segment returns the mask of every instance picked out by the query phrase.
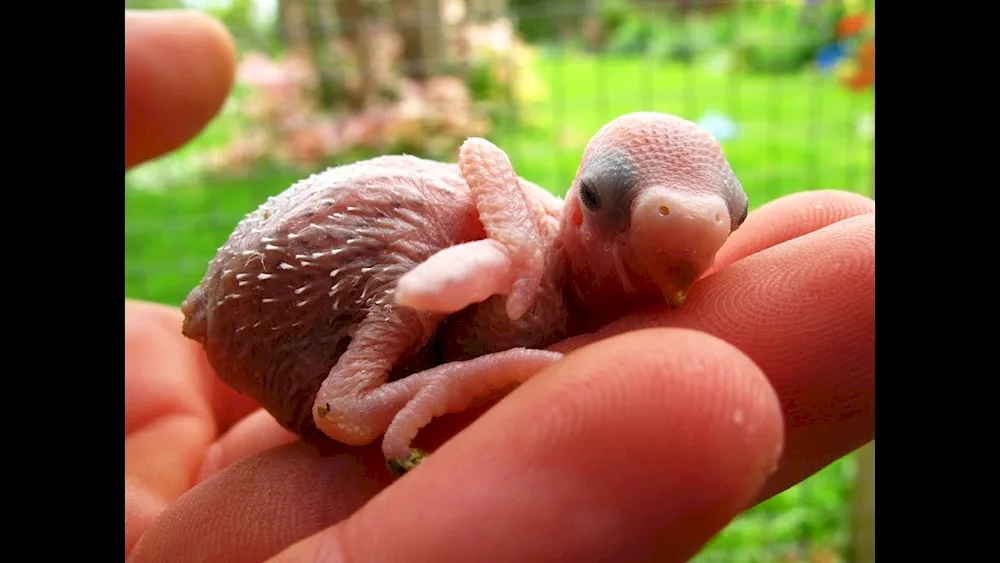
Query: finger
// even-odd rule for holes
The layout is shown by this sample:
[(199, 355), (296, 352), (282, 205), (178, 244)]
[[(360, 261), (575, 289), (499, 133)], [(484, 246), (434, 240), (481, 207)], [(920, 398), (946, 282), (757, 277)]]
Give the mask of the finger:
[[(495, 545), (562, 549), (547, 538), (565, 527), (566, 514), (579, 514), (579, 521), (606, 522), (619, 535), (600, 538), (579, 529), (580, 553), (589, 553), (588, 541), (615, 552), (621, 545), (633, 546), (673, 526), (678, 536), (687, 536), (687, 546), (652, 546), (690, 553), (750, 499), (775, 461), (781, 444), (781, 423), (776, 401), (762, 374), (735, 349), (704, 335), (682, 332), (666, 336), (652, 332), (610, 342), (588, 356), (573, 356), (562, 370), (543, 378), (565, 383), (523, 386), (514, 396), (520, 408), (494, 409), (394, 487), (382, 506), (367, 507), (359, 546), (376, 538), (399, 547), (395, 537), (404, 534), (419, 544), (401, 547), (410, 559), (429, 559), (413, 548), (458, 547), (507, 558)], [(235, 463), (189, 492), (166, 511), (135, 549), (131, 561), (190, 559), (194, 552), (208, 560), (257, 561), (351, 514), (382, 486), (367, 468), (382, 464), (378, 447), (344, 450), (324, 456), (298, 442)], [(482, 530), (498, 530), (472, 545), (455, 539), (478, 538)], [(536, 529), (534, 515), (549, 528)], [(378, 552), (361, 559), (382, 560)], [(691, 506), (708, 508), (694, 515)], [(521, 504), (533, 497), (531, 508)]]
[(179, 147), (197, 133), (220, 109), (232, 85), (235, 65), (235, 50), (229, 34), (218, 22), (201, 13), (188, 11), (125, 11), (125, 169)]
[(180, 336), (180, 321), (177, 310), (157, 304), (125, 300), (125, 385), (126, 395), (125, 428), (126, 436), (162, 416), (173, 414), (208, 415), (206, 396), (207, 364), (190, 341)]
[(125, 472), (127, 477), (142, 483), (161, 498), (172, 500), (180, 496), (193, 484), (197, 468), (201, 466), (204, 454), (213, 439), (211, 425), (192, 415), (173, 415), (160, 418), (127, 436), (125, 440)]
[(732, 263), (766, 248), (811, 232), (841, 220), (875, 211), (875, 201), (857, 193), (835, 190), (817, 190), (790, 194), (767, 203), (750, 214), (742, 226), (732, 234), (717, 255), (715, 264), (706, 275), (713, 273)]
[(322, 452), (301, 442), (296, 442), (259, 453), (235, 462), (189, 491), (166, 509), (135, 546), (128, 559), (131, 563), (169, 561), (202, 561), (259, 562), (278, 552), (297, 540), (347, 517), (377, 493), (384, 485), (382, 474), (369, 470), (384, 463), (379, 446), (349, 449), (333, 444), (329, 452)]
[(247, 396), (239, 394), (219, 379), (209, 365), (201, 347), (181, 334), (182, 314), (178, 309), (158, 304), (132, 300), (125, 300), (125, 320), (126, 436), (151, 421), (165, 416), (193, 414), (213, 423), (213, 434), (225, 431), (233, 424), (258, 408), (257, 404)]
[(196, 482), (203, 481), (236, 461), (275, 447), (296, 441), (297, 437), (292, 433), (281, 427), (269, 413), (262, 409), (259, 409), (235, 425), (210, 446), (206, 454)]
[(850, 218), (771, 247), (736, 262), (696, 285), (684, 309), (655, 312), (621, 319), (596, 335), (602, 337), (651, 326), (669, 326), (702, 330), (726, 340), (750, 356), (767, 375), (781, 399), (786, 423), (786, 442), (782, 463), (761, 498), (781, 492), (874, 438), (874, 269), (875, 213)]
[(617, 337), (581, 350), (527, 383), (429, 457), (421, 465), (345, 521), (295, 544), (274, 560), (382, 561), (386, 560), (469, 561), (628, 560), (647, 558), (659, 561), (685, 561), (726, 524), (757, 494), (779, 457), (783, 426), (777, 399), (760, 370), (735, 348), (705, 334), (676, 330), (653, 330)]
[[(221, 379), (211, 370), (208, 385), (210, 389), (208, 393), (210, 397), (210, 405), (218, 434), (228, 431), (246, 417), (260, 408), (259, 404), (252, 398), (236, 391)], [(200, 348), (199, 352), (203, 357), (204, 353)]]
[(160, 498), (172, 500), (188, 488), (203, 454), (215, 435), (215, 429), (207, 399), (202, 390), (205, 367), (202, 360), (188, 344), (174, 332), (171, 311), (163, 307), (127, 303), (125, 313), (125, 470), (128, 477), (146, 486)]
[(125, 483), (125, 552), (126, 556), (131, 552), (137, 542), (152, 525), (169, 503), (143, 483), (130, 478), (126, 474)]
[(217, 412), (233, 415), (246, 408), (243, 404), (246, 400), (218, 383), (200, 348), (180, 334), (180, 318), (177, 309), (154, 304), (126, 300), (125, 307), (125, 458), (126, 488), (133, 493), (126, 498), (126, 513), (130, 523), (126, 533), (126, 547), (144, 532), (151, 519), (194, 483), (205, 454), (221, 426)]

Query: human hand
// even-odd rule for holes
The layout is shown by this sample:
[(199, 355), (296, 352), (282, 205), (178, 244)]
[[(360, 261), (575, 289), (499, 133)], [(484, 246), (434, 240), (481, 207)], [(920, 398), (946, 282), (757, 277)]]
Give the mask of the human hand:
[[(414, 471), (390, 485), (379, 445), (353, 449), (331, 443), (321, 451), (298, 442), (252, 402), (219, 382), (199, 346), (180, 335), (180, 313), (174, 308), (126, 301), (126, 553), (132, 561), (163, 560), (257, 561), (280, 554), (278, 560), (549, 560), (630, 559), (683, 560), (691, 556), (738, 512), (792, 485), (874, 437), (874, 202), (843, 192), (807, 192), (777, 200), (754, 211), (721, 252), (714, 273), (695, 286), (684, 309), (670, 312), (657, 309), (613, 323), (600, 334), (563, 342), (559, 350), (579, 349), (490, 408), (439, 418), (421, 433), (421, 440), (436, 451)], [(232, 82), (233, 52), (222, 30), (193, 15), (189, 21), (132, 17), (126, 12), (126, 166), (133, 165), (178, 147), (218, 110)]]

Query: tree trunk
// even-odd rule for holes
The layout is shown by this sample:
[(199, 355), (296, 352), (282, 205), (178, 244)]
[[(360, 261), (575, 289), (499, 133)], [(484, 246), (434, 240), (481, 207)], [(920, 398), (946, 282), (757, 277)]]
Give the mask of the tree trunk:
[(311, 50), (308, 43), (307, 15), (303, 0), (279, 0), (278, 7), (278, 17), (279, 35), (283, 42), (296, 52), (307, 57)]
[(440, 0), (395, 0), (394, 5), (397, 18), (397, 29), (403, 40), (403, 73), (413, 79), (422, 80), (441, 72), (445, 66), (445, 32)]
[(339, 91), (339, 75), (335, 72), (331, 72), (326, 62), (329, 48), (328, 37), (324, 24), (326, 20), (321, 3), (329, 0), (279, 0), (278, 9), (278, 21), (281, 37), (292, 52), (307, 59), (318, 75), (318, 105), (323, 108), (331, 108), (336, 99)]
[(378, 88), (372, 68), (372, 34), (368, 31), (369, 27), (365, 7), (363, 0), (336, 0), (337, 16), (343, 33), (353, 46), (357, 59), (358, 70), (361, 81), (361, 90), (355, 99), (349, 100), (353, 110), (363, 110), (375, 102), (377, 96)]
[(303, 0), (306, 6), (309, 52), (309, 56), (316, 69), (319, 81), (318, 88), (319, 104), (321, 108), (328, 109), (333, 107), (342, 90), (341, 83), (341, 75), (329, 61), (330, 39), (326, 24), (328, 20), (329, 8), (326, 4), (332, 0)]

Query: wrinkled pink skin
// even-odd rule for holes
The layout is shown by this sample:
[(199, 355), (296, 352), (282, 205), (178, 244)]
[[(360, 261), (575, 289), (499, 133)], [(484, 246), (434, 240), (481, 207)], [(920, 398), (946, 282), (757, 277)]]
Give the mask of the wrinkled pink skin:
[(636, 113), (620, 117), (603, 127), (587, 145), (576, 178), (563, 202), (516, 175), (503, 151), (482, 139), (470, 139), (461, 148), (458, 166), (405, 156), (385, 156), (329, 170), (299, 182), (246, 217), (212, 261), (203, 282), (186, 298), (184, 334), (202, 343), (215, 370), (228, 384), (256, 399), (286, 427), (306, 437), (323, 435), (350, 445), (368, 444), (382, 435), (386, 459), (406, 459), (417, 431), (435, 416), (462, 410), (477, 400), (525, 380), (563, 356), (543, 348), (575, 334), (591, 331), (632, 307), (665, 299), (677, 307), (692, 284), (713, 262), (716, 251), (745, 218), (748, 200), (715, 139), (695, 124), (666, 114)]

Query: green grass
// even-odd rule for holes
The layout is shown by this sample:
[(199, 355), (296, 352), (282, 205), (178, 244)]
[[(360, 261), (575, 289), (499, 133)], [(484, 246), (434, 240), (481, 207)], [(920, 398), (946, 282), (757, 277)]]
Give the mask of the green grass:
[(697, 563), (760, 563), (780, 561), (808, 561), (811, 554), (821, 550), (838, 554), (842, 559), (849, 540), (849, 500), (856, 467), (854, 455), (849, 455), (835, 462), (810, 478), (744, 513), (733, 521), (724, 531), (714, 538), (693, 561)]
[[(600, 126), (617, 115), (638, 110), (667, 111), (696, 121), (708, 110), (728, 115), (739, 124), (739, 136), (724, 143), (729, 161), (750, 196), (752, 208), (792, 192), (835, 187), (870, 195), (873, 182), (873, 139), (858, 132), (859, 121), (873, 113), (873, 95), (848, 93), (830, 77), (806, 73), (776, 76), (732, 75), (709, 65), (687, 68), (633, 58), (593, 58), (577, 54), (544, 56), (537, 67), (549, 96), (529, 108), (527, 123), (499, 123), (490, 138), (507, 151), (518, 173), (561, 195), (574, 176), (583, 145)], [(189, 159), (205, 147), (217, 145), (233, 132), (240, 117), (226, 112), (197, 139), (174, 154), (126, 176), (126, 296), (177, 305), (202, 276), (207, 263), (240, 218), (267, 197), (285, 188), (303, 173), (271, 168), (258, 170), (246, 178), (206, 180), (190, 173)], [(785, 560), (789, 553), (808, 553), (811, 548), (843, 549), (847, 540), (847, 497), (854, 465), (849, 455), (792, 489), (756, 507), (739, 517), (700, 554), (696, 561), (759, 562)], [(160, 190), (139, 189), (158, 182)]]

